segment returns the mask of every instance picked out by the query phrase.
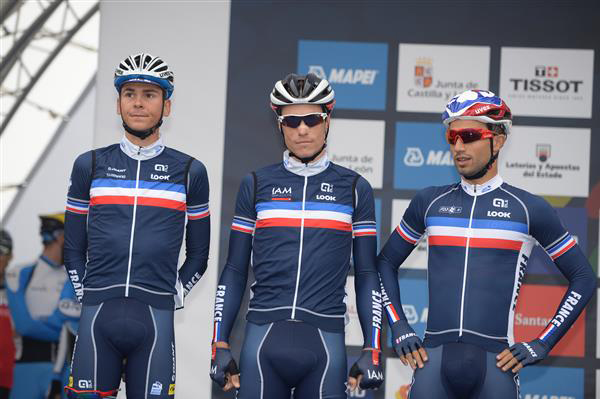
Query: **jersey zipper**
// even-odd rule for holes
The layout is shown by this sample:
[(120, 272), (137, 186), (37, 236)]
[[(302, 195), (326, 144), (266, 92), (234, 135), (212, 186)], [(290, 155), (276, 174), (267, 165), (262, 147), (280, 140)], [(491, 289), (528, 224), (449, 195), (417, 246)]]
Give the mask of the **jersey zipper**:
[(464, 304), (465, 300), (466, 288), (466, 283), (468, 267), (469, 248), (471, 235), (472, 235), (472, 226), (473, 216), (477, 198), (477, 189), (474, 185), (474, 197), (469, 219), (469, 223), (467, 231), (467, 238), (465, 246), (465, 259), (464, 264), (463, 279), (461, 301), (460, 316), (459, 337), (462, 336), (463, 332)]
[(300, 240), (298, 260), (297, 276), (296, 281), (294, 297), (292, 308), (291, 319), (295, 319), (296, 308), (297, 300), (300, 278), (302, 262), (303, 241), (304, 225), (304, 219), (306, 196), (306, 192), (308, 176), (304, 176), (304, 181), (303, 193), (302, 202), (301, 221), (300, 230)]
[[(139, 157), (137, 161), (136, 182), (134, 196), (133, 213), (131, 230), (130, 239), (129, 249), (128, 264), (126, 281), (125, 292), (125, 297), (129, 297), (129, 287), (131, 271), (132, 259), (133, 248), (136, 219), (137, 204), (139, 183), (140, 168), (141, 164), (141, 160)], [(140, 154), (141, 148), (140, 146), (138, 150), (138, 155)]]

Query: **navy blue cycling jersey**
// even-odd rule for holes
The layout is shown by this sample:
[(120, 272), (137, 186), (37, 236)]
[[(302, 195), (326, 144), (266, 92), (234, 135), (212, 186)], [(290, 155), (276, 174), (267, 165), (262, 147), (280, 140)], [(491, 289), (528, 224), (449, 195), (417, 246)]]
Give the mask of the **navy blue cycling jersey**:
[[(205, 271), (208, 257), (210, 226), (208, 202), (209, 188), (206, 170), (203, 164), (188, 155), (164, 146), (161, 139), (145, 148), (136, 146), (124, 137), (120, 143), (84, 153), (76, 159), (72, 173), (67, 202), (65, 226), (65, 264), (76, 290), (81, 297), (82, 283), (84, 304), (97, 304), (110, 298), (133, 297), (160, 309), (173, 309), (175, 294), (180, 298), (191, 289)], [(185, 225), (186, 259), (178, 272), (177, 265)]]
[(403, 316), (401, 305), (396, 269), (406, 258), (420, 239), (426, 233), (429, 247), (428, 258), (429, 311), (424, 345), (429, 347), (451, 342), (464, 342), (478, 345), (489, 351), (499, 351), (514, 343), (513, 329), (514, 311), (529, 257), (536, 241), (540, 244), (569, 281), (569, 285), (557, 312), (539, 337), (552, 348), (574, 322), (593, 294), (596, 280), (590, 265), (573, 238), (562, 225), (556, 213), (544, 199), (504, 183), (499, 175), (482, 185), (472, 185), (465, 182), (441, 187), (430, 187), (418, 192), (411, 202), (399, 225), (389, 238), (378, 259), (378, 266), (384, 289), (384, 300), (391, 325)]
[(339, 332), (344, 331), (345, 297), (345, 284), (352, 252), (354, 261), (358, 311), (365, 339), (365, 346), (379, 348), (381, 320), (383, 309), (378, 277), (375, 266), (376, 248), (376, 229), (373, 192), (368, 182), (357, 173), (332, 163), (325, 156), (311, 164), (305, 165), (291, 158), (286, 150), (284, 162), (263, 168), (245, 177), (239, 191), (230, 236), (228, 258), (216, 290), (214, 341), (227, 341), (246, 286), (249, 260), (252, 253), (252, 267), (256, 282), (251, 287), (253, 293), (246, 318), (257, 325), (282, 320), (301, 320), (326, 331)]

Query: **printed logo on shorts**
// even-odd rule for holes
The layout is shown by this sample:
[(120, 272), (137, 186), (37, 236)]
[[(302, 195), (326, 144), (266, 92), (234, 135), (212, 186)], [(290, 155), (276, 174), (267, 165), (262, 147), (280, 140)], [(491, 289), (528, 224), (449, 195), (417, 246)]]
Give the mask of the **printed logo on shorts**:
[(175, 394), (175, 384), (170, 384), (169, 386), (168, 395), (170, 395), (170, 396)]
[(162, 391), (162, 383), (161, 383), (158, 381), (157, 381), (153, 383), (151, 388), (150, 395), (160, 395)]

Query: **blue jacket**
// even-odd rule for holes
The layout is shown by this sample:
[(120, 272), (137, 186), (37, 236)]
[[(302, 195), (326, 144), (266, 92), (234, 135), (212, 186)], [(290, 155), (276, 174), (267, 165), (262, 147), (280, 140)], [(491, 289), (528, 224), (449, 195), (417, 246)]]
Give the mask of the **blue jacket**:
[[(65, 226), (65, 264), (79, 297), (84, 292), (83, 303), (96, 304), (114, 297), (133, 297), (153, 306), (166, 309), (173, 308), (175, 296), (181, 298), (200, 278), (206, 268), (209, 247), (210, 225), (208, 202), (209, 188), (206, 170), (203, 164), (188, 155), (164, 146), (161, 139), (148, 147), (136, 147), (124, 137), (121, 143), (87, 152), (77, 158), (73, 168), (67, 202)], [(185, 226), (186, 260), (178, 272), (177, 267), (179, 254)]]
[(424, 345), (432, 346), (450, 342), (465, 342), (481, 346), (486, 350), (498, 352), (514, 343), (513, 326), (514, 312), (530, 253), (538, 241), (570, 283), (557, 313), (538, 337), (552, 348), (575, 321), (593, 294), (596, 286), (596, 278), (587, 260), (573, 238), (564, 228), (554, 210), (544, 199), (504, 183), (499, 175), (482, 185), (471, 185), (465, 182), (441, 187), (430, 187), (418, 192), (411, 202), (400, 223), (387, 242), (379, 256), (378, 267), (381, 276), (389, 319), (391, 324), (403, 317), (396, 270), (410, 253), (419, 240), (426, 234), (429, 248), (428, 257), (429, 311)]
[(253, 273), (256, 281), (251, 288), (253, 293), (247, 315), (248, 320), (257, 324), (289, 319), (303, 320), (325, 330), (344, 332), (345, 284), (353, 251), (358, 310), (365, 339), (365, 346), (379, 348), (382, 307), (378, 276), (375, 269), (376, 235), (373, 192), (368, 182), (357, 173), (329, 162), (326, 156), (308, 166), (291, 159), (286, 151), (284, 162), (265, 167), (245, 177), (240, 185), (230, 237), (228, 259), (219, 281), (215, 305), (215, 341), (227, 341), (245, 289), (251, 253)]
[[(63, 324), (68, 323), (72, 331), (77, 331), (80, 310), (80, 306), (76, 300), (74, 291), (65, 274), (62, 265), (55, 264), (46, 257), (42, 256), (35, 263), (21, 267), (12, 267), (8, 269), (6, 277), (8, 302), (15, 330), (22, 336), (50, 342), (58, 342)], [(34, 290), (30, 299), (27, 293), (29, 288)]]

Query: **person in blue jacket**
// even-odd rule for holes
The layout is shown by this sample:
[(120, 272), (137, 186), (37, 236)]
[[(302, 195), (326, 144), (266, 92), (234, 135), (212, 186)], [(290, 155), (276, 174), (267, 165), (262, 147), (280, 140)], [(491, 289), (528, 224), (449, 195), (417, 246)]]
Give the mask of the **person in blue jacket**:
[[(127, 397), (159, 399), (173, 397), (175, 389), (174, 309), (182, 306), (183, 298), (199, 280), (206, 269), (210, 242), (209, 185), (206, 169), (202, 163), (189, 155), (165, 146), (160, 128), (164, 118), (170, 115), (175, 74), (163, 60), (145, 52), (129, 56), (120, 62), (114, 74), (114, 85), (118, 93), (117, 110), (122, 119), (124, 134), (120, 143), (86, 152), (76, 159), (72, 170), (66, 208), (65, 265), (74, 288), (83, 305), (68, 390), (69, 398), (99, 398), (115, 396), (124, 371)], [(178, 259), (184, 236), (186, 240), (186, 260), (178, 270)]]
[(17, 358), (14, 371), (14, 380), (10, 398), (15, 399), (46, 399), (54, 381), (67, 381), (68, 371), (63, 353), (69, 341), (62, 331), (67, 327), (76, 332), (80, 311), (80, 307), (63, 265), (64, 225), (64, 213), (55, 214), (41, 215), (41, 233), (44, 249), (38, 260), (32, 264), (8, 268), (7, 274), (7, 296), (15, 331), (18, 335), (17, 342)]
[[(378, 388), (383, 381), (380, 343), (382, 300), (376, 266), (376, 228), (373, 191), (367, 180), (355, 172), (335, 164), (329, 160), (326, 149), (331, 113), (335, 104), (334, 92), (327, 81), (310, 73), (306, 76), (291, 74), (276, 83), (270, 98), (286, 148), (283, 161), (248, 174), (241, 182), (231, 229), (227, 262), (220, 276), (215, 299), (213, 351), (209, 376), (226, 391), (238, 387), (237, 399), (288, 399), (292, 391), (295, 399), (346, 398), (346, 382), (352, 390), (359, 386), (363, 389)], [(347, 376), (346, 349), (344, 340), (345, 286), (352, 253), (358, 312), (364, 338), (363, 352)], [(239, 369), (230, 352), (228, 340), (246, 287), (251, 256), (254, 278)]]
[[(461, 176), (460, 182), (445, 186), (425, 188), (416, 194), (379, 256), (378, 267), (384, 290), (384, 300), (392, 332), (394, 348), (404, 364), (409, 364), (415, 371), (409, 397), (413, 399), (446, 398), (479, 399), (519, 399), (518, 373), (522, 368), (543, 360), (580, 315), (596, 289), (596, 277), (588, 261), (573, 237), (564, 227), (553, 208), (542, 198), (506, 183), (498, 173), (498, 154), (509, 136), (512, 126), (512, 113), (506, 103), (492, 92), (481, 90), (469, 90), (453, 98), (447, 105), (442, 117), (446, 129), (446, 136), (456, 169)], [(536, 338), (528, 342), (516, 342), (513, 331), (515, 309), (531, 252), (536, 243), (542, 247), (569, 282), (568, 286), (555, 314)], [(419, 337), (410, 326), (402, 310), (397, 270), (424, 235), (428, 237), (428, 263), (429, 311), (424, 340)]]

